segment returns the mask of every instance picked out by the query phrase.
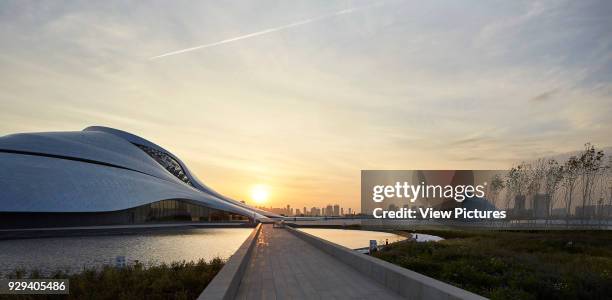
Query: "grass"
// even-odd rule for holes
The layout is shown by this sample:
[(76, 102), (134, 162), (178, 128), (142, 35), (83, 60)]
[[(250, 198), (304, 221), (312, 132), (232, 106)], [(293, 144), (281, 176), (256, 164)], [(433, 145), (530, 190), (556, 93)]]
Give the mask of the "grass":
[(145, 267), (141, 264), (136, 264), (121, 268), (107, 266), (100, 269), (89, 269), (77, 274), (69, 274), (59, 271), (50, 276), (41, 276), (39, 272), (34, 271), (27, 274), (22, 270), (16, 270), (6, 278), (68, 278), (70, 282), (70, 295), (0, 295), (0, 299), (110, 299), (114, 300), (127, 299), (196, 299), (224, 265), (224, 261), (218, 257), (208, 262), (204, 260), (196, 262), (176, 262), (169, 264), (163, 264)]
[(604, 231), (575, 231), (527, 232), (426, 230), (417, 232), (437, 235), (448, 239), (443, 241), (422, 243), (410, 242), (397, 242), (374, 254), (379, 258), (492, 299), (612, 299), (612, 233)]

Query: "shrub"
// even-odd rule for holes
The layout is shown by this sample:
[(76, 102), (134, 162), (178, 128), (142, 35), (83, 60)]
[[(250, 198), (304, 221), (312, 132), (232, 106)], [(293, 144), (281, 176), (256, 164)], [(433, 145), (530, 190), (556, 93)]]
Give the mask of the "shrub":
[(493, 299), (612, 299), (612, 236), (608, 232), (588, 231), (525, 232), (459, 231), (455, 233), (447, 230), (440, 232), (430, 230), (426, 233), (453, 238), (437, 242), (420, 243), (409, 241), (395, 243), (374, 254), (376, 257)]
[(86, 269), (77, 274), (68, 274), (59, 270), (50, 276), (42, 277), (38, 271), (31, 271), (28, 276), (24, 270), (16, 270), (6, 277), (11, 278), (56, 278), (66, 278), (70, 280), (70, 295), (0, 295), (0, 299), (110, 299), (195, 299), (205, 288), (224, 265), (224, 261), (218, 257), (208, 262), (204, 260), (193, 262), (182, 261), (145, 267), (139, 263), (122, 268), (117, 268), (110, 266), (106, 266), (99, 269)]

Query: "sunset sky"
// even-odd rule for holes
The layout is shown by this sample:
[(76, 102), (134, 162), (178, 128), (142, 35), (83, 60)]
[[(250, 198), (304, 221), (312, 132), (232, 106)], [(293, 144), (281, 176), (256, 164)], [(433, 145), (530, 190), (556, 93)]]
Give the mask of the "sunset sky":
[[(517, 161), (578, 150), (587, 140), (601, 147), (612, 146), (612, 9), (611, 2), (567, 1), (440, 1), (240, 1), (1, 1), (0, 7), (0, 135), (22, 132), (80, 130), (91, 125), (110, 126), (140, 135), (170, 150), (186, 162), (202, 181), (225, 195), (252, 203), (249, 193), (256, 184), (268, 185), (271, 194), (266, 206), (320, 206), (337, 203), (344, 207), (358, 208), (360, 169), (503, 169)], [(202, 45), (208, 46), (155, 59), (151, 57)]]

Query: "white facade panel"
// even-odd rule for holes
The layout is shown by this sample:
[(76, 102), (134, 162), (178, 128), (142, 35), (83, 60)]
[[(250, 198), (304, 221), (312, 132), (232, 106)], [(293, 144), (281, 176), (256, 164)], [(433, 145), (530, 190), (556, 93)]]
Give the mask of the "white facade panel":
[[(180, 199), (212, 208), (258, 219), (264, 218), (264, 212), (223, 196), (202, 184), (177, 157), (164, 149), (146, 140), (123, 131), (104, 127), (90, 127), (83, 131), (77, 132), (63, 132), (18, 134), (0, 137), (0, 212), (69, 212), (105, 212), (123, 210), (163, 200)], [(177, 171), (164, 165), (140, 147), (145, 146), (163, 152), (181, 165), (176, 168), (188, 175), (181, 179), (172, 173)]]

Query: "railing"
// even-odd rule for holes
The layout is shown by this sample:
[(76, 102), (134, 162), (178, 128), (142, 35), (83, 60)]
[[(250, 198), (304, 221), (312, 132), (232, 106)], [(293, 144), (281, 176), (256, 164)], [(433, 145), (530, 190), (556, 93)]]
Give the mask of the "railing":
[(360, 253), (287, 226), (288, 230), (298, 237), (353, 268), (389, 289), (406, 298), (411, 299), (468, 299), (481, 300), (486, 298), (421, 274), (392, 264), (382, 260), (366, 255)]
[(197, 299), (234, 299), (237, 293), (240, 283), (252, 254), (252, 252), (262, 228), (262, 224), (260, 223), (238, 249), (229, 259), (221, 270), (200, 295)]
[(285, 218), (287, 224), (298, 226), (340, 226), (361, 225), (367, 227), (383, 227), (389, 229), (412, 229), (416, 226), (438, 226), (461, 227), (478, 229), (509, 230), (608, 230), (612, 230), (612, 220), (586, 219), (525, 219), (494, 221), (473, 221), (451, 220), (419, 219), (386, 219), (364, 218), (338, 218), (316, 219), (312, 218), (306, 219), (301, 219)]

